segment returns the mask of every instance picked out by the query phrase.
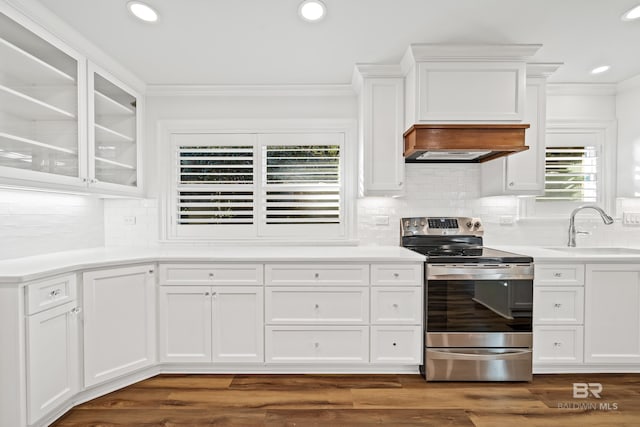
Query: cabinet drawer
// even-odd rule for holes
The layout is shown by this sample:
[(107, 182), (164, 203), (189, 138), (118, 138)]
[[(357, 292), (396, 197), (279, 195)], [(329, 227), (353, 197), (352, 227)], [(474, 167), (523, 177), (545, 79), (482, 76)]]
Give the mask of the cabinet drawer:
[(373, 326), (371, 330), (371, 363), (418, 364), (422, 363), (422, 328), (419, 326)]
[(263, 284), (263, 266), (260, 264), (160, 264), (160, 285), (195, 285), (199, 284), (216, 285), (237, 285), (254, 286)]
[(364, 324), (369, 322), (369, 288), (361, 287), (341, 287), (337, 288), (307, 287), (269, 287), (266, 291), (266, 322), (273, 324)]
[(534, 271), (534, 280), (536, 286), (584, 286), (585, 265), (581, 264), (535, 264)]
[(579, 364), (583, 362), (583, 326), (539, 326), (534, 328), (534, 340), (533, 347), (534, 363), (539, 364)]
[(371, 266), (371, 277), (372, 285), (377, 286), (401, 285), (400, 286), (422, 285), (423, 281), (423, 264), (412, 265), (384, 264), (375, 264)]
[(365, 264), (335, 264), (331, 265), (327, 264), (267, 264), (265, 270), (266, 284), (278, 286), (315, 285), (351, 285), (355, 286), (362, 285), (369, 285), (369, 265)]
[(369, 350), (369, 328), (365, 326), (342, 327), (338, 326), (317, 327), (309, 326), (272, 326), (266, 328), (266, 363), (314, 363), (319, 361), (327, 363), (367, 363)]
[(556, 287), (536, 287), (534, 290), (534, 324), (571, 324), (578, 325), (583, 323), (584, 315), (584, 287), (568, 287), (558, 286)]
[(419, 325), (422, 321), (422, 287), (390, 287), (388, 288), (372, 288), (371, 311), (371, 322), (377, 324), (404, 324)]
[(76, 276), (72, 274), (33, 283), (26, 286), (26, 308), (27, 314), (32, 314), (76, 300)]

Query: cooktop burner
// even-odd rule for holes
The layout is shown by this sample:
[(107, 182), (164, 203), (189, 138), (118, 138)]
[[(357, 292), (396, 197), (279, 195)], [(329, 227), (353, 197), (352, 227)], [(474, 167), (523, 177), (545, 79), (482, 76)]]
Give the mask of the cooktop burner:
[(427, 256), (427, 263), (450, 264), (469, 264), (530, 263), (534, 260), (530, 257), (483, 247), (483, 229), (481, 221), (477, 218), (461, 217), (449, 218), (413, 217), (401, 219), (401, 246)]

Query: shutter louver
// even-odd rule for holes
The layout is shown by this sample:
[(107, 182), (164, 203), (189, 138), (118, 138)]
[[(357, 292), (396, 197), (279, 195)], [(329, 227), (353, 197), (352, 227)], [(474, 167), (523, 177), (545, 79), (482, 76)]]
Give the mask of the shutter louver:
[(596, 202), (598, 186), (598, 152), (596, 147), (586, 146), (574, 146), (570, 147), (547, 147), (545, 159), (545, 195), (536, 198), (541, 201), (563, 201)]
[(195, 146), (179, 145), (178, 150), (179, 169), (178, 174), (179, 180), (177, 188), (178, 196), (177, 206), (178, 214), (177, 225), (245, 225), (254, 223), (254, 172), (253, 145), (203, 145)]
[(274, 225), (313, 224), (341, 224), (340, 145), (263, 145), (264, 212), (266, 224)]

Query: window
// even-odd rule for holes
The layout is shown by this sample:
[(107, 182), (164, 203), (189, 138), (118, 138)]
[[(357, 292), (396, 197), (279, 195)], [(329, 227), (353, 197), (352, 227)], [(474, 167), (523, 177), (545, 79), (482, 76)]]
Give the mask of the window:
[(537, 198), (538, 201), (598, 202), (598, 150), (596, 146), (582, 146), (561, 146), (547, 147), (545, 151), (545, 190), (544, 195)]
[(172, 134), (174, 172), (170, 201), (172, 237), (192, 239), (244, 239), (297, 240), (331, 240), (345, 238), (345, 203), (343, 171), (345, 137), (343, 133), (326, 132), (322, 133), (260, 134)]

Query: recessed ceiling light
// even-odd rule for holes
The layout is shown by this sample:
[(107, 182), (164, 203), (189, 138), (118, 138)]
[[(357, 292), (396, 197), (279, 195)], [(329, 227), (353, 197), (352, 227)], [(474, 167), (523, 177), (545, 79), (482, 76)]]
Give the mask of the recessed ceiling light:
[(137, 18), (146, 22), (156, 22), (158, 19), (158, 13), (152, 8), (148, 5), (144, 3), (137, 1), (131, 1), (127, 3), (128, 10)]
[(323, 19), (326, 14), (326, 7), (322, 1), (316, 0), (304, 0), (300, 5), (298, 11), (301, 17), (305, 20), (311, 22), (317, 22)]
[(624, 21), (629, 21), (634, 20), (640, 18), (640, 5), (639, 5), (624, 13), (621, 18)]
[(601, 66), (599, 66), (591, 70), (591, 74), (600, 74), (605, 72), (609, 70), (611, 66), (605, 65)]

